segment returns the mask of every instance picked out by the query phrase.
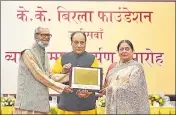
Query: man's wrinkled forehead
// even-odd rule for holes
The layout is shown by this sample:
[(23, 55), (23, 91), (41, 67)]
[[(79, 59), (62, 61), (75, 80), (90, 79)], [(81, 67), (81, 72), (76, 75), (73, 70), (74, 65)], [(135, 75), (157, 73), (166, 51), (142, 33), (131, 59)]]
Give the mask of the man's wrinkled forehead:
[(42, 34), (46, 33), (46, 34), (50, 33), (48, 28), (42, 28), (40, 27), (36, 29), (36, 33), (41, 33)]
[(48, 28), (43, 28), (40, 33), (43, 34), (49, 34), (50, 33)]

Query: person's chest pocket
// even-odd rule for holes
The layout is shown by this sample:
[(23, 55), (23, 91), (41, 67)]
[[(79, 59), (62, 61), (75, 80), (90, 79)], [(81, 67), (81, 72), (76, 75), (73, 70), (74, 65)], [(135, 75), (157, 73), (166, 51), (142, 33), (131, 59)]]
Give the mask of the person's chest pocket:
[(91, 67), (92, 63), (92, 61), (81, 59), (77, 59), (75, 64), (76, 64), (77, 67)]

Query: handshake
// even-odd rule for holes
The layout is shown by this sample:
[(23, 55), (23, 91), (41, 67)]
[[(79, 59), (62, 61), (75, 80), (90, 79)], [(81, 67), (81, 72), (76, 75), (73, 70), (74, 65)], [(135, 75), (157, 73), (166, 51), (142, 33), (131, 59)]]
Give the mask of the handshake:
[[(55, 81), (61, 83), (69, 82), (69, 74), (71, 67), (71, 63), (69, 63), (64, 65), (63, 65), (61, 74), (56, 74), (52, 75), (52, 77), (51, 78)], [(84, 90), (86, 89), (82, 90), (78, 90), (76, 91), (76, 95), (80, 98), (87, 98), (91, 93), (92, 95), (92, 92), (88, 92), (88, 90)], [(63, 91), (67, 93), (72, 93), (73, 91), (73, 90), (69, 85), (65, 85)]]

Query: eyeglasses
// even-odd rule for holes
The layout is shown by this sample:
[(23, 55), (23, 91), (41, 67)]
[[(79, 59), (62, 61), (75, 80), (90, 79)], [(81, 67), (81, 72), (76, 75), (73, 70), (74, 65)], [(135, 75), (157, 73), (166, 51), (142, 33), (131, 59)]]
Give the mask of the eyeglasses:
[(43, 37), (46, 38), (47, 37), (51, 38), (52, 36), (52, 34), (43, 34), (37, 33), (35, 34), (40, 34), (42, 38)]

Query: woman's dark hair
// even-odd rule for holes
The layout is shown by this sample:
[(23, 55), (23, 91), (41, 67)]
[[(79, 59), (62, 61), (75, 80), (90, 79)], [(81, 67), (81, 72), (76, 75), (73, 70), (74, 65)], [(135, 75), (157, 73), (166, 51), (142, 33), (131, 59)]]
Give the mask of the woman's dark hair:
[(132, 41), (127, 40), (124, 40), (120, 41), (117, 47), (118, 52), (120, 47), (120, 45), (123, 43), (127, 43), (131, 48), (133, 52), (134, 50), (134, 48), (132, 43), (130, 42)]
[(85, 39), (86, 42), (87, 38), (85, 32), (79, 31), (75, 31), (77, 32), (73, 32), (71, 35), (71, 39), (70, 37), (71, 41), (73, 41), (73, 36), (78, 33), (84, 34), (83, 35)]

